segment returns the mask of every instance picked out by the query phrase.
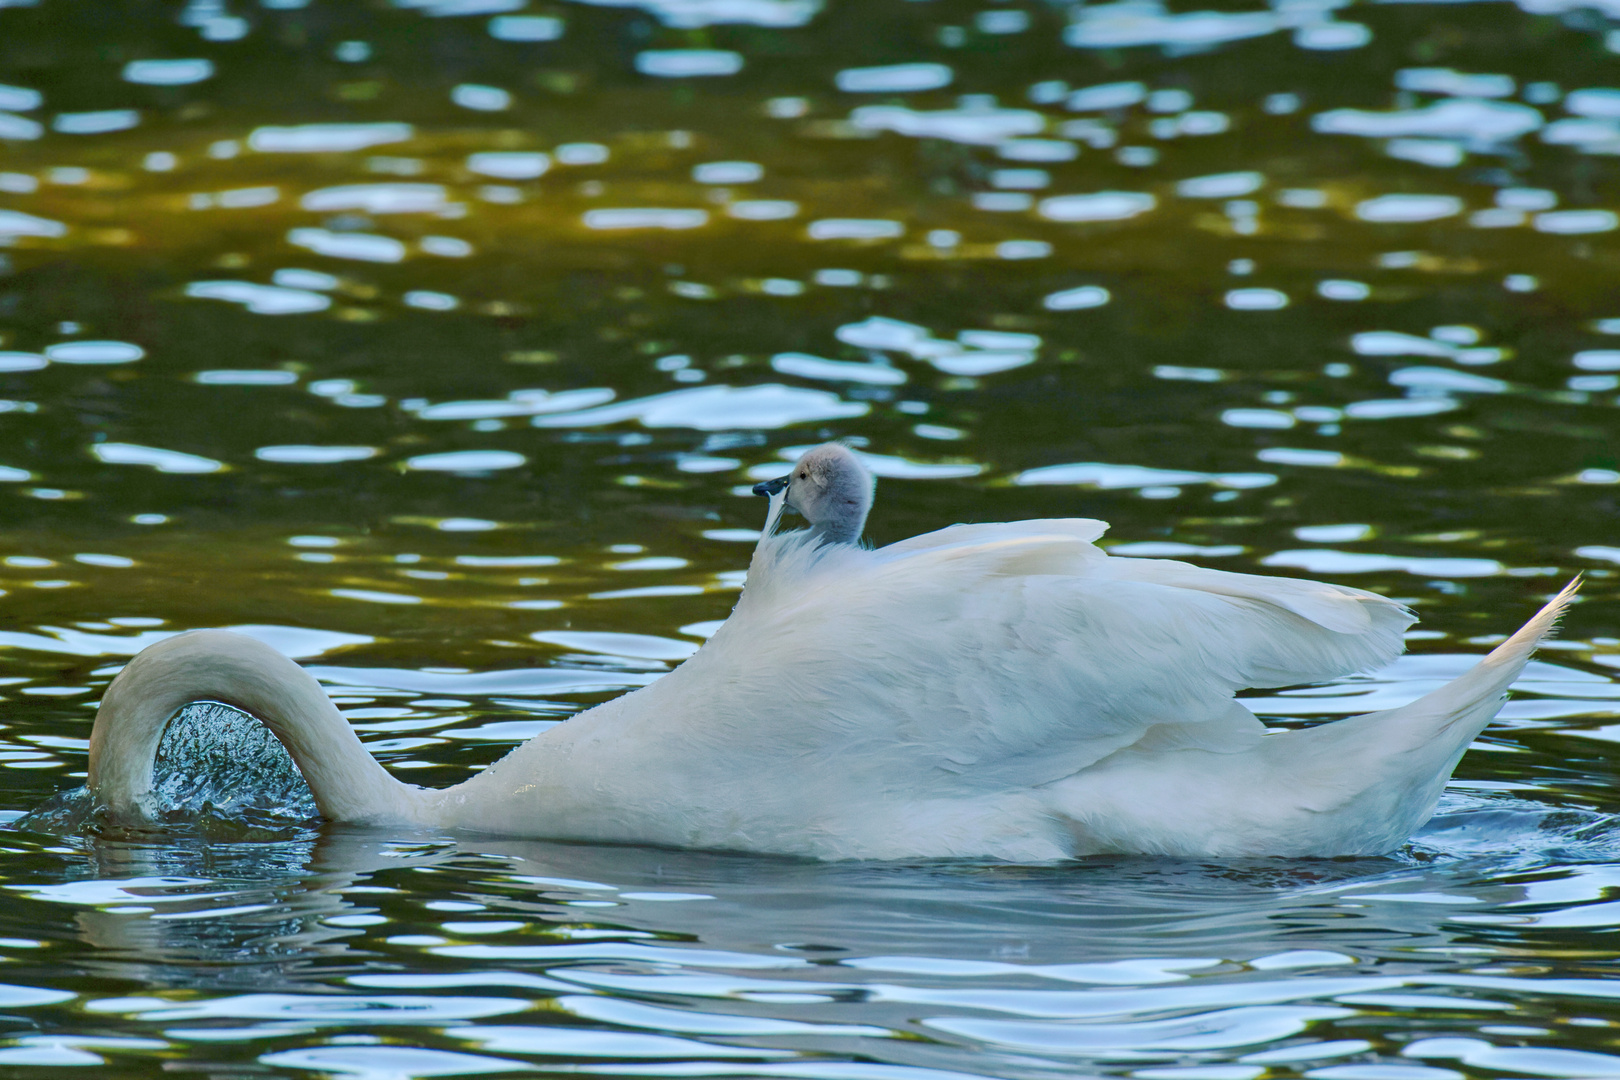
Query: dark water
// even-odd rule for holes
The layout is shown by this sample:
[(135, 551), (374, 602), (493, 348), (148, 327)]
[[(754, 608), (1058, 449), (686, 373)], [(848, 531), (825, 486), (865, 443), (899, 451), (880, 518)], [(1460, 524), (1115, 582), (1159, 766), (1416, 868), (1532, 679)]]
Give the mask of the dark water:
[(810, 864), (674, 852), (371, 833), (320, 825), (248, 730), (171, 745), (173, 820), (136, 832), (85, 824), (73, 798), (0, 837), (0, 1070), (17, 1074), (420, 1077), (482, 1073), (867, 1078), (1129, 1076), (1155, 1080), (1373, 1080), (1620, 1075), (1616, 795), (1620, 405), (1620, 8), (1600, 2), (1346, 4), (1307, 0), (1217, 11), (1118, 4), (755, 0), (0, 3), (0, 463), (4, 808), (13, 819), (81, 783), (94, 702), (127, 656), (169, 632), (244, 626), (314, 667), (380, 759), (415, 782), (454, 783), (542, 728), (687, 656), (732, 606), (764, 506), (745, 492), (805, 444), (850, 438), (883, 478), (869, 534), (880, 543), (957, 521), (1074, 514), (1111, 520), (1114, 550), (1358, 584), (1410, 602), (1424, 616), (1409, 657), (1377, 676), (1252, 701), (1270, 719), (1325, 718), (1412, 699), (1508, 633), (1569, 576), (1586, 573), (1585, 599), (1460, 769), (1440, 815), (1408, 850), (1382, 860), (1211, 864), (1104, 858), (1067, 866)]

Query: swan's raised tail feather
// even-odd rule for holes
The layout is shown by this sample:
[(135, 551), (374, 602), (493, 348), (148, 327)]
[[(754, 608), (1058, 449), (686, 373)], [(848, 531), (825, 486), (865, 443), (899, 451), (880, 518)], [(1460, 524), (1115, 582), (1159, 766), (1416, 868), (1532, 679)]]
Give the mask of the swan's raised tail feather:
[(1282, 774), (1301, 779), (1306, 809), (1342, 819), (1349, 825), (1337, 854), (1379, 854), (1398, 847), (1430, 817), (1454, 768), (1475, 737), (1496, 717), (1510, 687), (1578, 592), (1581, 579), (1574, 579), (1508, 639), (1461, 676), (1400, 708), (1357, 716), (1264, 740)]
[(1377, 856), (1396, 850), (1431, 817), (1453, 769), (1472, 740), (1497, 714), (1508, 689), (1578, 591), (1579, 579), (1569, 584), (1517, 632), (1462, 675), (1406, 706), (1260, 737), (1252, 752), (1222, 754), (1194, 748), (1165, 753), (1122, 752), (1052, 788), (1056, 814), (1074, 823), (1078, 851), (1141, 851), (1180, 856)]
[(184, 705), (201, 700), (218, 701), (246, 711), (264, 723), (286, 747), (311, 788), (320, 812), (330, 820), (388, 822), (417, 820), (426, 793), (395, 780), (371, 756), (313, 676), (269, 646), (240, 634), (212, 630), (186, 633), (155, 644), (136, 656), (111, 683), (98, 709), (89, 747), (88, 787), (118, 817), (147, 817), (155, 753), (167, 722)]
[(1479, 732), (1493, 719), (1508, 691), (1538, 647), (1552, 631), (1580, 588), (1582, 578), (1574, 578), (1526, 623), (1467, 672), (1406, 706), (1347, 721), (1388, 717), (1392, 728), (1405, 728), (1411, 737), (1401, 742), (1431, 743), (1449, 734), (1455, 735), (1455, 753), (1459, 755)]

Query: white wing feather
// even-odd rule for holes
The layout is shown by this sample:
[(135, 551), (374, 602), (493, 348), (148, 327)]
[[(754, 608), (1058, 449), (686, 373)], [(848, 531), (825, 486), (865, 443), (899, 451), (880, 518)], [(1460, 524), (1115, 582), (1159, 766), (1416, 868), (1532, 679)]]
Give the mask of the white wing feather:
[(1090, 543), (1107, 527), (1099, 521), (1063, 519), (951, 527), (878, 550), (813, 546), (796, 532), (761, 541), (738, 609), (704, 649), (661, 682), (704, 685), (707, 735), (720, 742), (729, 728), (771, 726), (774, 739), (800, 770), (830, 769), (901, 798), (1000, 791), (1060, 780), (1127, 746), (1193, 746), (1229, 753), (1252, 747), (1265, 728), (1232, 697), (1240, 689), (1315, 681), (1381, 665), (1399, 654), (1411, 612), (1376, 594), (1311, 582), (1221, 572), (1167, 560), (1112, 558)]

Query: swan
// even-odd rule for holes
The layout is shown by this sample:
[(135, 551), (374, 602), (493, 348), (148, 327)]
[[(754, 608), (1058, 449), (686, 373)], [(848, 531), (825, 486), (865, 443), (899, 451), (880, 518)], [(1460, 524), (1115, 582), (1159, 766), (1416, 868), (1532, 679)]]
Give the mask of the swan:
[[(190, 701), (217, 700), (255, 715), (286, 745), (327, 820), (465, 830), (520, 837), (658, 845), (832, 859), (967, 857), (1033, 862), (1112, 852), (1191, 857), (1378, 855), (1394, 850), (1428, 819), (1459, 757), (1500, 708), (1509, 686), (1575, 594), (1577, 579), (1467, 673), (1407, 705), (1298, 730), (1271, 731), (1233, 696), (1240, 689), (1314, 682), (1380, 666), (1399, 654), (1412, 613), (1371, 592), (1322, 583), (1218, 571), (1171, 560), (1110, 556), (1094, 544), (1108, 527), (1101, 520), (1059, 519), (956, 525), (873, 550), (858, 544), (874, 482), (853, 451), (832, 443), (808, 452), (786, 476), (755, 489), (770, 498), (767, 522), (734, 613), (696, 654), (654, 683), (575, 715), (459, 785), (435, 791), (401, 783), (375, 761), (314, 677), (266, 645), (228, 631), (196, 630), (155, 643), (132, 659), (104, 693), (90, 738), (88, 788), (114, 818), (149, 818), (155, 749), (167, 721)], [(775, 531), (788, 509), (806, 516), (809, 529)]]

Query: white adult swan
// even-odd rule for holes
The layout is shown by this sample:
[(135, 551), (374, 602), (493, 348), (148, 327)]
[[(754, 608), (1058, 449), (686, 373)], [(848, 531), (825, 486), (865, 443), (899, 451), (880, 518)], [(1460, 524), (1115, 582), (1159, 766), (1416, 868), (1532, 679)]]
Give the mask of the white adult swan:
[(1370, 855), (1392, 851), (1429, 817), (1454, 766), (1574, 593), (1575, 582), (1469, 672), (1407, 706), (1296, 731), (1271, 732), (1232, 696), (1239, 689), (1311, 682), (1379, 666), (1399, 654), (1411, 613), (1372, 593), (1322, 583), (1221, 572), (1169, 560), (1111, 557), (1093, 545), (1107, 526), (1084, 518), (958, 525), (871, 551), (856, 544), (872, 493), (872, 479), (850, 451), (830, 444), (808, 453), (786, 478), (759, 487), (772, 496), (771, 526), (785, 505), (807, 515), (811, 529), (761, 539), (734, 614), (695, 655), (653, 684), (574, 716), (455, 788), (431, 791), (398, 782), (372, 758), (314, 678), (264, 644), (220, 630), (186, 633), (148, 647), (113, 680), (98, 711), (90, 746), (89, 785), (115, 816), (148, 814), (155, 748), (169, 718), (189, 701), (218, 700), (258, 716), (289, 749), (327, 819), (590, 841), (627, 842), (840, 859), (963, 856), (1035, 861), (1106, 852), (1199, 856)]

